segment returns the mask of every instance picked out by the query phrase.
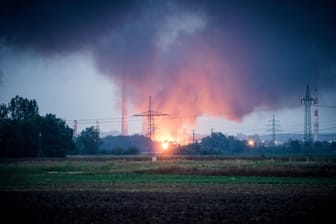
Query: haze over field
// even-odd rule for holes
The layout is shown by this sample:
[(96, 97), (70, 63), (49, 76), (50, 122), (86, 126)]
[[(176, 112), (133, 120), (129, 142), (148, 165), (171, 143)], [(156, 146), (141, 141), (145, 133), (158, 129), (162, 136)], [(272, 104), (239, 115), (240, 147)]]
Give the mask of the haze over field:
[[(318, 86), (321, 132), (336, 132), (335, 109), (327, 106), (335, 106), (336, 90), (336, 25), (335, 6), (326, 2), (272, 1), (150, 1), (58, 1), (50, 2), (34, 0), (28, 1), (13, 1), (5, 0), (0, 9), (0, 101), (5, 104), (16, 94), (36, 99), (43, 113), (55, 113), (69, 121), (75, 119), (93, 119), (83, 125), (94, 125), (95, 120), (101, 120), (102, 131), (120, 129), (120, 89), (123, 81), (126, 82), (129, 102), (129, 115), (147, 110), (148, 97), (152, 96), (154, 109), (172, 115), (156, 121), (158, 134), (168, 138), (195, 130), (202, 133), (210, 132), (210, 128), (227, 133), (264, 133), (267, 122), (275, 112), (284, 132), (303, 133), (303, 108), (300, 104), (300, 98), (304, 96), (306, 83), (310, 84), (313, 96)], [(131, 133), (141, 132), (141, 120), (131, 118), (129, 124)], [(106, 123), (100, 118), (110, 118)]]

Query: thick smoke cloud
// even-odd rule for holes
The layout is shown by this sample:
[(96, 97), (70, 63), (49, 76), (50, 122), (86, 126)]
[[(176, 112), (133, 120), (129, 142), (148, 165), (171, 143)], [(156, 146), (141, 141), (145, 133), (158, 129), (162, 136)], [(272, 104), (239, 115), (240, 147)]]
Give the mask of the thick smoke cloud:
[(6, 44), (21, 48), (32, 48), (42, 53), (69, 52), (74, 51), (91, 46), (106, 33), (114, 29), (115, 27), (123, 25), (123, 22), (128, 16), (136, 5), (133, 0), (100, 1), (80, 0), (60, 0), (56, 1), (34, 0), (2, 0), (0, 4), (0, 36)]
[[(185, 125), (192, 125), (197, 117), (203, 114), (219, 116), (238, 121), (245, 115), (260, 107), (275, 109), (297, 105), (307, 83), (315, 84), (317, 79), (320, 90), (334, 89), (336, 85), (336, 28), (335, 7), (331, 4), (305, 2), (301, 4), (294, 2), (252, 1), (212, 1), (111, 1), (56, 1), (52, 3), (42, 1), (5, 1), (0, 11), (0, 43), (17, 48), (31, 48), (43, 54), (65, 53), (87, 49), (93, 54), (98, 69), (121, 85), (122, 80), (127, 82), (130, 101), (140, 111), (146, 108), (148, 96), (153, 96), (154, 106), (162, 111), (182, 117)], [(170, 122), (170, 129), (175, 130), (184, 125), (180, 122)]]
[(0, 71), (0, 87), (2, 85), (3, 81), (3, 75), (4, 75), (1, 69)]

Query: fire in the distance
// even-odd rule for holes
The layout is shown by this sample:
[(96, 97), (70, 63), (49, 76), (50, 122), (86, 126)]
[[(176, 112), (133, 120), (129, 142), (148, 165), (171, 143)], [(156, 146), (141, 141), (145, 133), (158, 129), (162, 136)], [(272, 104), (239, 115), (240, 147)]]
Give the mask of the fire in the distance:
[(175, 133), (170, 134), (167, 129), (159, 129), (161, 130), (156, 132), (158, 133), (155, 133), (153, 140), (160, 143), (161, 147), (162, 150), (165, 151), (169, 150), (169, 149), (178, 145), (186, 145), (190, 143), (191, 143), (191, 137), (189, 133), (185, 130), (183, 131), (179, 131)]
[(164, 141), (164, 143), (163, 141), (161, 145), (163, 150), (167, 150), (169, 147), (169, 142), (168, 141)]
[[(157, 128), (153, 136), (153, 141), (156, 142), (157, 147), (158, 151), (162, 152), (163, 153), (168, 153), (174, 148), (178, 146), (185, 145), (191, 143), (191, 138), (187, 131), (178, 131), (174, 133), (169, 133), (170, 129), (161, 129)], [(156, 123), (159, 127), (160, 123)]]
[[(194, 130), (194, 125), (187, 120), (170, 116), (158, 118), (153, 122), (155, 124), (153, 128), (152, 137), (152, 141), (157, 143), (158, 148), (160, 148), (160, 151), (167, 151), (179, 145), (186, 145), (192, 143), (192, 135), (191, 130)], [(147, 131), (142, 133), (149, 137), (149, 133)], [(149, 124), (147, 120), (145, 120), (145, 124)], [(149, 131), (149, 126), (148, 129)]]
[(160, 136), (156, 136), (154, 141), (159, 143), (160, 149), (161, 152), (165, 152), (166, 153), (171, 149), (177, 146), (178, 145), (184, 145), (190, 143), (188, 142), (182, 142), (177, 139), (179, 138), (175, 138), (171, 136), (166, 135), (162, 135)]
[(167, 154), (168, 152), (168, 154), (172, 152), (172, 150), (177, 149), (175, 148), (181, 145), (180, 143), (179, 145), (179, 143), (175, 141), (170, 141), (167, 140), (163, 141), (156, 141), (157, 143), (156, 151), (159, 153)]
[(188, 119), (184, 119), (171, 116), (169, 116), (165, 117), (159, 118), (155, 120), (155, 131), (153, 136), (153, 140), (159, 142), (163, 143), (167, 142), (171, 144), (172, 145), (186, 145), (192, 142), (192, 134), (191, 132), (194, 127), (195, 122), (194, 121), (190, 122)]

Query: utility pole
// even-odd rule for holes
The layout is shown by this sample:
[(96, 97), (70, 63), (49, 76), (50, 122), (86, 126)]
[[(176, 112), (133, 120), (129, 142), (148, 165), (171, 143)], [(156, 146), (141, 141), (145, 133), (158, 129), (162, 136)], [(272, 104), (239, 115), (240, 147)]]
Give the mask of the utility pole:
[(78, 130), (77, 129), (78, 125), (77, 120), (74, 120), (73, 129), (74, 130), (73, 133), (73, 137), (77, 138), (78, 136)]
[(42, 152), (42, 134), (40, 131), (38, 136), (39, 138), (38, 137), (39, 142), (38, 140), (39, 148), (39, 155), (40, 157), (44, 156)]
[(210, 139), (211, 143), (211, 151), (214, 147), (214, 132), (212, 127), (211, 129), (211, 135)]
[(168, 116), (168, 114), (154, 111), (153, 112), (152, 107), (151, 96), (149, 96), (149, 99), (148, 110), (142, 113), (136, 114), (132, 116), (145, 117), (146, 117), (148, 121), (148, 132), (149, 130), (148, 136), (150, 140), (150, 152), (153, 152), (152, 147), (152, 138), (154, 135), (154, 117), (163, 116)]
[(126, 76), (123, 76), (122, 82), (121, 95), (121, 107), (122, 117), (121, 128), (121, 132), (123, 136), (127, 136), (128, 134), (128, 106), (127, 89), (127, 83)]
[(304, 123), (304, 141), (306, 142), (310, 142), (312, 141), (311, 124), (311, 105), (312, 105), (314, 100), (311, 96), (310, 94), (309, 85), (307, 85), (306, 88), (306, 93), (304, 98), (301, 98), (301, 104), (304, 104), (305, 108)]
[(272, 135), (272, 145), (275, 146), (276, 144), (276, 132), (281, 131), (279, 128), (279, 120), (277, 120), (276, 121), (275, 116), (273, 113), (273, 117), (272, 120), (267, 121), (271, 124), (266, 125), (271, 128), (266, 131), (271, 131)]
[(318, 79), (316, 76), (315, 87), (315, 95), (313, 99), (314, 115), (314, 142), (317, 142), (319, 138), (319, 116), (318, 99), (318, 86), (317, 79)]
[(313, 117), (314, 115), (313, 122), (313, 138), (314, 142), (317, 142), (319, 139), (319, 113), (318, 96), (319, 76), (318, 65), (317, 63), (319, 60), (314, 63), (313, 63), (315, 71), (314, 74), (314, 79), (313, 84), (314, 88), (313, 105)]
[(100, 127), (99, 120), (96, 120), (96, 127), (95, 127), (98, 131), (99, 133), (100, 131)]
[[(318, 96), (316, 95), (314, 98), (314, 141), (317, 142), (319, 138), (319, 122), (318, 115), (319, 117), (318, 102)], [(316, 89), (316, 94), (317, 94), (317, 90)]]
[(192, 130), (192, 142), (195, 143), (195, 130)]

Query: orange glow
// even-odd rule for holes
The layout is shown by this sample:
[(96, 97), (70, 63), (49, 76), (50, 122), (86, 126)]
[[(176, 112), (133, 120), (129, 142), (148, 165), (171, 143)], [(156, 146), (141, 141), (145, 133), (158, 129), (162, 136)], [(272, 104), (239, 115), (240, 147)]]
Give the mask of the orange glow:
[[(146, 74), (156, 74), (146, 76), (142, 79), (130, 79), (128, 85), (133, 92), (129, 93), (130, 102), (134, 107), (134, 114), (148, 110), (148, 97), (152, 95), (152, 110), (170, 115), (169, 116), (153, 117), (154, 128), (152, 139), (158, 142), (162, 142), (166, 141), (184, 145), (192, 142), (192, 130), (196, 128), (197, 122), (197, 118), (204, 115), (214, 117), (222, 117), (233, 121), (240, 122), (243, 115), (249, 112), (241, 108), (244, 104), (248, 109), (254, 106), (246, 97), (241, 97), (242, 92), (241, 90), (248, 89), (240, 78), (240, 70), (236, 70), (210, 47), (206, 45), (198, 45), (198, 47), (192, 49), (190, 53), (176, 70), (168, 72), (160, 66), (150, 66), (146, 68)], [(143, 134), (148, 136), (148, 118), (144, 118)], [(156, 58), (156, 62), (160, 63), (160, 58)]]
[(178, 126), (176, 126), (180, 123), (169, 122), (169, 118), (166, 122), (163, 119), (157, 122), (159, 124), (164, 124), (166, 128), (164, 129), (157, 128), (155, 133), (154, 136), (155, 141), (161, 142), (162, 143), (166, 143), (179, 144), (184, 145), (190, 143), (190, 133), (189, 133), (185, 130), (180, 131)]
[(163, 150), (167, 150), (169, 147), (169, 143), (167, 142), (163, 142), (161, 145), (161, 146)]

